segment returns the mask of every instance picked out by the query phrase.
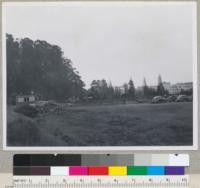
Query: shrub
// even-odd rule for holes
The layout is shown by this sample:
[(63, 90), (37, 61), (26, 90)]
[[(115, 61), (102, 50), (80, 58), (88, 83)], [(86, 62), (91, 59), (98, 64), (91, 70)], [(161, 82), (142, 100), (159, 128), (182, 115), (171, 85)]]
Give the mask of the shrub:
[(15, 112), (22, 114), (29, 117), (33, 118), (37, 116), (39, 112), (35, 107), (28, 105), (20, 105), (22, 106), (18, 106), (15, 108)]

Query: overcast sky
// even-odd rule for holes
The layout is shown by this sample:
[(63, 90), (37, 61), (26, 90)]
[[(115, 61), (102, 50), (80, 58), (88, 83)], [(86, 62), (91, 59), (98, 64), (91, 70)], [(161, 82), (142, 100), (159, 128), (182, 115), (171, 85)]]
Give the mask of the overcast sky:
[(158, 74), (161, 74), (163, 81), (168, 81), (172, 83), (192, 81), (192, 70), (194, 47), (194, 30), (195, 26), (194, 13), (195, 8), (194, 3), (182, 2), (177, 3), (161, 2), (150, 2), (146, 3), (130, 2), (123, 3), (83, 2), (72, 3), (67, 3), (48, 4), (40, 3), (35, 4), (27, 3), (9, 3), (5, 4), (4, 20), (4, 24), (6, 32), (12, 34), (16, 38), (21, 38), (28, 37), (34, 40), (41, 39), (61, 47), (66, 57), (70, 58), (88, 87), (92, 80), (103, 78), (119, 86), (126, 82), (132, 77), (136, 86), (142, 85), (145, 76), (148, 85), (156, 85)]

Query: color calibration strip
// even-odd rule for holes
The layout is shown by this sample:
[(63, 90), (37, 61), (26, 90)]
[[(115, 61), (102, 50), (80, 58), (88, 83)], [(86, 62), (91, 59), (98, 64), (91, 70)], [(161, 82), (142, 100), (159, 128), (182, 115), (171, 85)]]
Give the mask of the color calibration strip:
[(183, 175), (188, 173), (185, 167), (189, 166), (189, 154), (129, 154), (131, 155), (123, 154), (118, 155), (116, 154), (112, 155), (108, 154), (82, 154), (84, 155), (76, 154), (61, 154), (57, 155), (47, 154), (16, 154), (13, 159), (13, 175), (21, 176), (26, 175), (30, 176), (34, 175), (55, 176), (83, 176), (81, 175), (90, 176), (94, 175), (115, 176), (140, 175)]
[(50, 167), (45, 166), (43, 167), (39, 167), (33, 166), (35, 167), (14, 167), (14, 175), (19, 175), (32, 176), (37, 175), (42, 176), (40, 175), (49, 176), (90, 176), (94, 175), (99, 176), (118, 176), (137, 175), (184, 175), (185, 173), (185, 167), (171, 166), (80, 166), (58, 167), (54, 167), (56, 166)]
[(20, 154), (14, 155), (13, 162), (13, 166), (189, 166), (189, 155), (187, 154), (143, 154), (137, 153), (139, 154), (82, 154), (84, 155), (76, 154), (60, 154), (56, 155), (50, 154)]

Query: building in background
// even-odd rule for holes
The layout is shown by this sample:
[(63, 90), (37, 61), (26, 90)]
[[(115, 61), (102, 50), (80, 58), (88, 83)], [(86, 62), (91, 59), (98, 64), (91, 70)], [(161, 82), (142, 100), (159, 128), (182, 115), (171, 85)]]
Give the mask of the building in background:
[(32, 94), (30, 95), (24, 95), (16, 96), (16, 103), (17, 105), (24, 104), (28, 104), (35, 103), (38, 99), (38, 97), (36, 95)]
[[(180, 94), (181, 91), (188, 91), (193, 89), (193, 83), (191, 82), (180, 83), (172, 84), (169, 82), (163, 82), (163, 87), (166, 88), (164, 89), (168, 91), (170, 95), (176, 95)], [(157, 85), (151, 85), (153, 86), (150, 86), (148, 87), (154, 90), (157, 91)], [(139, 86), (138, 88), (137, 86), (137, 90), (142, 92), (143, 90), (143, 86)]]
[(192, 89), (193, 88), (193, 84), (192, 82), (178, 83), (174, 84), (170, 84), (170, 82), (163, 82), (163, 85), (165, 89), (169, 92), (169, 94), (173, 95), (178, 94), (182, 91), (188, 91)]
[(176, 86), (177, 86), (179, 90), (185, 90), (183, 91), (189, 90), (193, 88), (193, 83), (191, 82), (187, 82), (185, 83), (177, 83)]

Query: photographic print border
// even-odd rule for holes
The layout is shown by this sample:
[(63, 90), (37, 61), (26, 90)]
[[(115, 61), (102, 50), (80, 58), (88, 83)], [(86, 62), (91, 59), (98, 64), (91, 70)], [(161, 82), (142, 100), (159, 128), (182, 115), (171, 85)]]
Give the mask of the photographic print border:
[[(21, 151), (26, 150), (30, 151), (34, 150), (43, 151), (70, 151), (124, 151), (147, 150), (198, 150), (198, 93), (197, 70), (198, 72), (197, 65), (197, 8), (196, 1), (193, 1), (194, 5), (194, 13), (193, 18), (196, 24), (193, 27), (194, 32), (193, 35), (193, 44), (194, 48), (193, 53), (193, 145), (191, 146), (87, 146), (73, 147), (69, 146), (63, 147), (56, 146), (40, 147), (28, 146), (30, 147), (13, 147), (7, 146), (7, 120), (6, 116), (7, 112), (6, 107), (7, 109), (6, 98), (7, 100), (6, 85), (6, 78), (7, 74), (6, 67), (6, 41), (5, 32), (6, 34), (5, 27), (5, 11), (6, 10), (2, 9), (2, 53), (3, 61), (2, 65), (3, 97), (3, 149), (11, 151)], [(40, 3), (41, 4), (50, 4), (55, 5), (65, 3), (87, 3), (82, 1), (70, 2), (64, 1), (66, 2), (13, 2), (17, 4), (20, 3), (36, 4)], [(102, 3), (127, 3), (138, 2), (136, 1), (122, 2), (120, 1), (108, 1)], [(94, 2), (96, 1), (89, 1), (88, 3), (98, 3), (103, 1)], [(189, 3), (186, 1), (180, 1), (176, 3), (184, 3), (184, 2)], [(6, 3), (6, 4), (11, 2), (4, 2), (3, 1), (2, 6)], [(150, 3), (156, 3), (161, 1), (154, 1)], [(170, 3), (174, 3), (176, 2), (167, 2)], [(148, 3), (148, 1), (143, 3)], [(138, 3), (142, 3), (141, 1)]]

